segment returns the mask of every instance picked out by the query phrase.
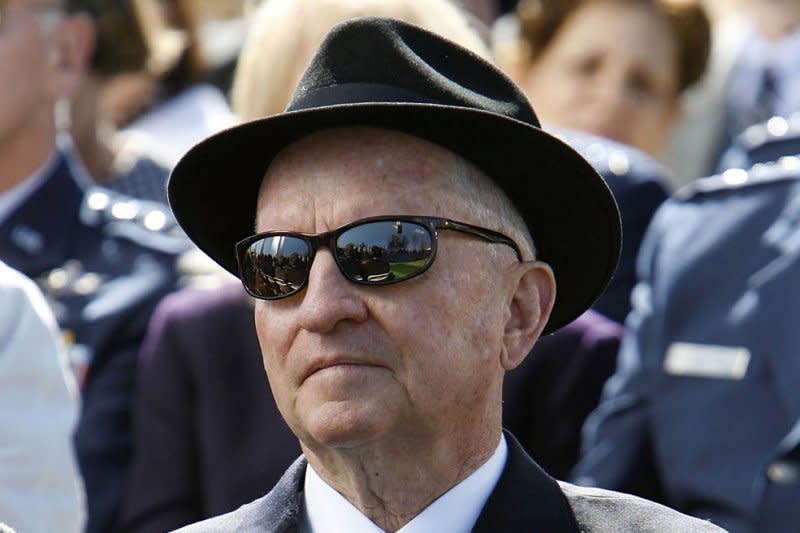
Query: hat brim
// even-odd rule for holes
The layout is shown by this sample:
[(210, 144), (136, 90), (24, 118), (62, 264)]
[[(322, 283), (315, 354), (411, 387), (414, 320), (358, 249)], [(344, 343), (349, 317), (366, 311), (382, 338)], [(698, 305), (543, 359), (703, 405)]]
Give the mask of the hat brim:
[(268, 166), (281, 150), (303, 137), (320, 130), (348, 126), (369, 126), (387, 128), (423, 138), (457, 153), (477, 166), (498, 184), (519, 210), (531, 231), (537, 250), (537, 259), (547, 262), (553, 269), (557, 284), (556, 302), (544, 332), (549, 333), (572, 321), (590, 307), (606, 286), (616, 268), (620, 252), (621, 233), (619, 214), (614, 198), (604, 180), (586, 160), (560, 139), (526, 123), (478, 109), (433, 104), (389, 102), (335, 105), (285, 113), (239, 125), (212, 136), (193, 147), (177, 164), (169, 179), (168, 194), (171, 207), (179, 223), (195, 244), (228, 271), (239, 276), (234, 248), (236, 242), (254, 233), (257, 194)]

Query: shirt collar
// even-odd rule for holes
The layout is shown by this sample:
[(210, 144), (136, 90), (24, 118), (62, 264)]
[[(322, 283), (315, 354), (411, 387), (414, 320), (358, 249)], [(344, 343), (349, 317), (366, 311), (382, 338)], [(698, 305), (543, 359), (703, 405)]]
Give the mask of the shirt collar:
[[(467, 533), (471, 531), (486, 502), (502, 474), (508, 454), (508, 446), (504, 435), (501, 435), (498, 445), (489, 460), (471, 474), (432, 503), (396, 533), (427, 533), (433, 531), (446, 531), (454, 533)], [(301, 531), (312, 533), (384, 533), (381, 529), (372, 522), (340, 494), (319, 477), (309, 463), (305, 475), (304, 505)]]

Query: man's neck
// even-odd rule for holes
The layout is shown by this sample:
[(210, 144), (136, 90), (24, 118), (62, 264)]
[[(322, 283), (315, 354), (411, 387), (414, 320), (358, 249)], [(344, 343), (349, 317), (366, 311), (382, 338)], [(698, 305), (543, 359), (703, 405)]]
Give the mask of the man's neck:
[(303, 445), (304, 454), (319, 476), (384, 531), (396, 531), (410, 521), (432, 502), (474, 472), (490, 458), (496, 449), (501, 435), (499, 422), (493, 431), (483, 431), (481, 435), (461, 435), (457, 438), (431, 442), (411, 442), (400, 439), (386, 439), (382, 442), (346, 449), (312, 449)]
[(102, 95), (101, 90), (104, 81), (95, 75), (85, 79), (80, 89), (71, 101), (70, 112), (71, 133), (77, 153), (89, 174), (96, 181), (101, 182), (110, 175), (115, 155), (110, 142), (115, 133), (115, 128), (109, 121), (102, 119), (99, 104)]
[(0, 195), (20, 184), (45, 164), (56, 147), (55, 140), (55, 127), (42, 126), (34, 131), (22, 131), (15, 135), (11, 135), (0, 140)]

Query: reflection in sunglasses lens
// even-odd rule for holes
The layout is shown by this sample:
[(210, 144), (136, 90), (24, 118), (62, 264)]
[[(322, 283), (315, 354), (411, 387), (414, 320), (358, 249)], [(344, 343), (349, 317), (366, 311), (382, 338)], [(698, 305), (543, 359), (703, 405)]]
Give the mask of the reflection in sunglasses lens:
[(355, 281), (380, 284), (401, 281), (417, 273), (424, 268), (430, 258), (432, 247), (432, 237), (426, 226), (406, 221), (373, 221), (356, 226), (342, 233), (336, 241), (336, 255), (341, 268), (349, 278)]
[(245, 282), (252, 291), (261, 296), (268, 297), (274, 297), (290, 294), (297, 291), (304, 285), (309, 267), (310, 250), (308, 244), (302, 239), (290, 236), (275, 236), (262, 239), (251, 244), (245, 255), (246, 264), (243, 270), (247, 278)]
[[(337, 262), (347, 278), (356, 282), (368, 284), (386, 284), (405, 280), (423, 271), (430, 264), (433, 246), (433, 235), (425, 225), (405, 220), (381, 220), (362, 223), (343, 231), (336, 240), (334, 252)], [(242, 264), (241, 273), (245, 285), (254, 295), (264, 298), (277, 298), (295, 293), (305, 285), (311, 265), (312, 250), (309, 242), (303, 238), (290, 235), (276, 235), (261, 238), (249, 244), (240, 258)]]

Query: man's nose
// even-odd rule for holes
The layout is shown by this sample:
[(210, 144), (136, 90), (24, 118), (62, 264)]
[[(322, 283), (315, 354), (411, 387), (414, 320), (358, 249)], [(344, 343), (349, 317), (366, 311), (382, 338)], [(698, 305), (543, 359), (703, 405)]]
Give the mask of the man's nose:
[(605, 114), (609, 118), (621, 119), (625, 116), (632, 104), (633, 100), (623, 81), (617, 77), (608, 76), (605, 79), (598, 81), (594, 89), (596, 104)]
[(332, 330), (340, 321), (349, 320), (360, 322), (367, 318), (368, 312), (366, 304), (361, 296), (361, 289), (355, 284), (347, 280), (339, 269), (331, 252), (326, 247), (321, 247), (316, 254), (309, 273), (300, 308), (300, 326), (305, 330), (323, 333)]

